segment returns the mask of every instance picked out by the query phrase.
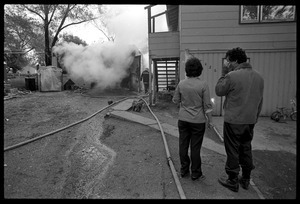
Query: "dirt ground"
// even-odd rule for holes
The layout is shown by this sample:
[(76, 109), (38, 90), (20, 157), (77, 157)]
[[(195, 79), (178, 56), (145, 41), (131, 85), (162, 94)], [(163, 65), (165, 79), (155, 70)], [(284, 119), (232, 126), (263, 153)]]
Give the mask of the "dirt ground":
[[(4, 198), (111, 198), (115, 199), (122, 198), (165, 198), (178, 199), (179, 197), (165, 157), (165, 151), (159, 134), (151, 128), (112, 118), (106, 116), (107, 109), (88, 120), (65, 130), (38, 140), (4, 152)], [(109, 100), (116, 101), (130, 94), (126, 92), (110, 92), (103, 94), (96, 92), (90, 92), (83, 95), (70, 90), (61, 92), (32, 92), (4, 101), (4, 149), (11, 146), (58, 129), (88, 117), (108, 105)], [(283, 151), (253, 150), (256, 169), (253, 173), (253, 180), (267, 199), (296, 199), (296, 155)], [(162, 122), (168, 121), (172, 125), (176, 125), (177, 107), (168, 102), (161, 101), (151, 109)], [(171, 145), (171, 152), (178, 168), (178, 160), (176, 139), (167, 137)], [(213, 154), (208, 149), (203, 151), (205, 165), (212, 165), (213, 161), (206, 160)], [(184, 187), (194, 189), (196, 185), (187, 180), (183, 182)], [(139, 113), (146, 117), (151, 117), (149, 111), (144, 109)], [(222, 158), (212, 158), (222, 164), (226, 160)], [(189, 198), (199, 198), (200, 195), (190, 193)], [(88, 97), (97, 94), (102, 97)], [(214, 136), (210, 138), (216, 140)]]

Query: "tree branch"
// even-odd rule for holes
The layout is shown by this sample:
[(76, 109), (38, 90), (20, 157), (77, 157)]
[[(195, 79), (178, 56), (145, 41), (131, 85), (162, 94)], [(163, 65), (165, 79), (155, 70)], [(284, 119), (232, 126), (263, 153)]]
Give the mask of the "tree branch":
[(95, 27), (102, 32), (109, 41), (110, 41), (110, 37), (101, 29), (97, 26)]
[(24, 7), (29, 11), (37, 15), (44, 21), (45, 21), (45, 18), (42, 18), (44, 17), (37, 12), (31, 9), (25, 5), (23, 4)]
[(68, 14), (70, 11), (70, 5), (68, 5), (68, 8), (67, 6), (66, 11), (63, 17), (59, 26), (57, 30), (58, 30), (56, 34), (57, 37), (58, 33), (62, 30), (62, 27), (65, 21), (68, 16)]
[(27, 48), (30, 50), (26, 51), (25, 51), (24, 55), (25, 54), (29, 52), (34, 49), (36, 48), (34, 47), (30, 48), (31, 49)]
[(66, 11), (63, 17), (63, 19), (62, 19), (60, 24), (58, 28), (57, 27), (57, 31), (53, 39), (51, 47), (53, 47), (55, 44), (58, 38), (58, 34), (60, 33), (63, 28), (62, 27), (67, 17), (69, 12), (70, 12), (70, 6), (69, 3), (66, 9)]
[(69, 11), (73, 10), (76, 6), (78, 4), (74, 4), (73, 6), (69, 8)]
[(49, 24), (51, 22), (56, 10), (58, 6), (58, 4), (57, 4), (53, 6), (55, 7), (54, 8), (53, 11), (49, 20)]
[(94, 18), (90, 19), (77, 22), (74, 22), (66, 25), (61, 28), (61, 30), (62, 30), (67, 27), (73, 25), (79, 24), (93, 20), (97, 19), (98, 18)]

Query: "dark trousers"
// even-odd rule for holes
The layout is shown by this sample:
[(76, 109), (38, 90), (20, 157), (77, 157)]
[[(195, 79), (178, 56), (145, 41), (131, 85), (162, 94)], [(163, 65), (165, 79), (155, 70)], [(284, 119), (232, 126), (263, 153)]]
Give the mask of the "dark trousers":
[(253, 138), (253, 134), (254, 124), (232, 124), (225, 122), (224, 123), (223, 129), (225, 150), (227, 155), (227, 160), (225, 166), (225, 170), (229, 177), (229, 179), (235, 178), (239, 175), (240, 167), (242, 168), (242, 173), (243, 177), (249, 179), (250, 177), (251, 171), (254, 167), (252, 157), (252, 151), (251, 142)]
[(149, 88), (149, 82), (142, 82), (144, 83), (144, 87), (145, 93), (147, 93)]
[[(192, 123), (184, 121), (178, 120), (179, 136), (179, 153), (181, 165), (181, 172), (184, 173), (189, 172), (189, 168), (191, 163), (191, 172), (192, 176), (197, 177), (202, 175), (201, 162), (200, 150), (202, 145), (204, 133), (205, 133), (205, 123)], [(189, 154), (188, 156), (189, 145), (191, 149), (191, 154), (189, 158)]]

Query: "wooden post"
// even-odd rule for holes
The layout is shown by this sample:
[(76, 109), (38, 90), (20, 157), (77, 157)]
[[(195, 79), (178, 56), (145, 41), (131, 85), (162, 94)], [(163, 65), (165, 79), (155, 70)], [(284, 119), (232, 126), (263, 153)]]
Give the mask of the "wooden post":
[(152, 73), (152, 68), (151, 63), (152, 65), (151, 61), (152, 61), (150, 53), (149, 54), (149, 102), (151, 107), (153, 105), (153, 101), (151, 100), (153, 100), (152, 95), (153, 91), (152, 86), (152, 75), (151, 77)]
[(153, 77), (152, 82), (153, 80), (152, 85), (153, 97), (152, 99), (154, 106), (156, 102), (156, 92), (157, 94), (156, 89), (156, 74), (155, 76), (156, 69), (156, 65), (154, 62), (153, 67)]
[(149, 7), (148, 10), (148, 33), (151, 33), (151, 7)]

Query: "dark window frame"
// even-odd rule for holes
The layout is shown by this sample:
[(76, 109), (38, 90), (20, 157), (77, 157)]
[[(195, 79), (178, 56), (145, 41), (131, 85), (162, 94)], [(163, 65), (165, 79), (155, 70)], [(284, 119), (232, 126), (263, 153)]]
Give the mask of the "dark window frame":
[(293, 23), (297, 21), (297, 13), (296, 6), (294, 5), (290, 5), (294, 7), (294, 19), (292, 20), (287, 20), (289, 19), (283, 20), (285, 19), (271, 20), (262, 20), (262, 12), (263, 6), (267, 6), (265, 5), (254, 5), (252, 6), (257, 6), (258, 13), (257, 15), (258, 19), (256, 20), (242, 20), (242, 16), (243, 6), (245, 5), (240, 5), (239, 8), (239, 24), (261, 24), (282, 23)]

